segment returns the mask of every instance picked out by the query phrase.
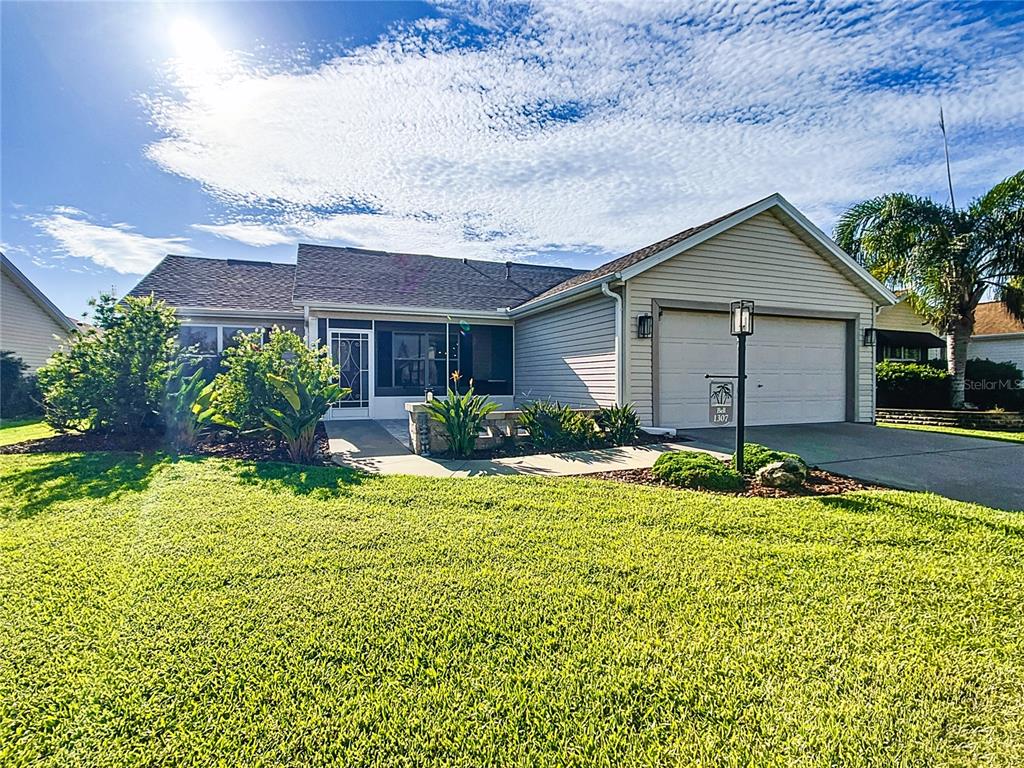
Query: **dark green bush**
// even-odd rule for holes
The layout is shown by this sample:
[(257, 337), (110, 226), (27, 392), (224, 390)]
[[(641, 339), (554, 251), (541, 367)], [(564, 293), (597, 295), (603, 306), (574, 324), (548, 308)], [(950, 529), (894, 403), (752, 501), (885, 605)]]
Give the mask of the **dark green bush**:
[(32, 375), (26, 376), (27, 366), (21, 358), (8, 351), (1, 351), (0, 356), (0, 417), (8, 419), (30, 416), (41, 413), (41, 398), (36, 377)]
[(746, 474), (752, 475), (767, 465), (788, 460), (794, 461), (800, 465), (806, 474), (807, 464), (798, 454), (771, 449), (760, 444), (752, 443), (744, 443), (744, 470)]
[(710, 454), (686, 451), (665, 453), (658, 458), (652, 469), (653, 474), (659, 479), (670, 484), (686, 488), (722, 491), (731, 491), (743, 489), (744, 483), (743, 476)]
[(965, 385), (965, 400), (981, 409), (1002, 408), (1008, 410), (1024, 410), (1024, 372), (1012, 362), (996, 362), (986, 359), (969, 359), (966, 364)]
[(606, 441), (616, 446), (627, 445), (635, 441), (640, 429), (640, 421), (633, 405), (628, 403), (621, 406), (615, 405), (601, 408), (596, 417), (596, 421)]
[(110, 296), (102, 296), (93, 303), (96, 327), (83, 333), (74, 333), (38, 373), (46, 421), (58, 430), (107, 430), (129, 434), (158, 426), (168, 380), (177, 362), (179, 348), (177, 340), (178, 323), (173, 309), (151, 297), (128, 297), (119, 302)]
[(550, 401), (536, 401), (522, 406), (519, 421), (528, 434), (530, 443), (537, 448), (543, 450), (576, 450), (592, 447), (599, 442), (601, 436), (596, 421), (590, 414), (573, 410), (570, 406)]
[(877, 405), (881, 407), (941, 409), (950, 407), (951, 397), (951, 377), (947, 370), (929, 364), (883, 361), (876, 364)]

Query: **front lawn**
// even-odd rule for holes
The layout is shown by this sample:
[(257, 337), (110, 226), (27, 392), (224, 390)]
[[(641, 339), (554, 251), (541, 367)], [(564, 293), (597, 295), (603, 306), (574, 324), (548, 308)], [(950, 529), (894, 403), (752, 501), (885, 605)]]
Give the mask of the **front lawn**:
[(881, 427), (935, 432), (1000, 441), (1024, 443), (1024, 432), (1016, 432), (962, 428), (956, 427), (885, 423), (878, 422), (877, 426)]
[(54, 430), (43, 422), (41, 418), (28, 418), (30, 419), (8, 420), (0, 421), (0, 446), (10, 445), (40, 438), (50, 437), (56, 434)]
[(892, 492), (780, 500), (733, 498), (590, 480), (374, 478), (330, 468), (93, 454), (0, 456), (0, 765), (523, 765), (1015, 765), (1024, 749), (1024, 518), (926, 495)]

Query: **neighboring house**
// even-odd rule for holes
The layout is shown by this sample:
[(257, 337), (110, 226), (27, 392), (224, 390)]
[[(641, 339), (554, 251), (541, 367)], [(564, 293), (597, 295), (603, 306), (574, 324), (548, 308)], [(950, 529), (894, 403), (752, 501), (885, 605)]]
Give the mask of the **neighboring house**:
[(969, 358), (989, 359), (995, 362), (1011, 362), (1024, 371), (1024, 324), (1012, 317), (1000, 302), (986, 302), (978, 305), (975, 314), (975, 323), (974, 332), (969, 343)]
[(65, 315), (4, 255), (0, 253), (0, 350), (12, 352), (28, 365), (28, 372), (33, 372), (44, 364), (68, 333), (76, 329), (76, 323)]
[(426, 389), (441, 393), (451, 372), (456, 369), (503, 405), (546, 397), (581, 407), (633, 402), (645, 425), (684, 428), (708, 426), (709, 374), (721, 375), (736, 371), (736, 341), (729, 335), (728, 302), (742, 298), (756, 301), (755, 333), (748, 341), (748, 424), (872, 421), (874, 417), (874, 350), (862, 341), (879, 307), (895, 303), (893, 295), (778, 194), (587, 271), (514, 263), (501, 263), (300, 244), (295, 265), (168, 256), (131, 293), (153, 294), (178, 308), (187, 343), (199, 342), (214, 356), (239, 328), (284, 325), (302, 330), (310, 341), (328, 345), (352, 396), (329, 413), (328, 417), (401, 418), (405, 403), (422, 400)]
[(922, 318), (915, 312), (904, 295), (895, 305), (881, 307), (876, 316), (875, 323), (876, 361), (919, 362), (930, 360), (944, 360), (946, 356), (946, 341)]

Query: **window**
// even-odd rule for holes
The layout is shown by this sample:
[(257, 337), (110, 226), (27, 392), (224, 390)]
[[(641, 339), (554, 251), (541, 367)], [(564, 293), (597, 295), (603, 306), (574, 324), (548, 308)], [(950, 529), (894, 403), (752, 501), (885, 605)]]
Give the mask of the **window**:
[(237, 335), (252, 333), (258, 329), (250, 326), (222, 326), (222, 351), (237, 345)]
[(427, 388), (436, 389), (443, 389), (448, 375), (445, 337), (445, 333), (393, 333), (392, 340), (393, 386), (397, 388), (423, 390)]
[(204, 356), (215, 356), (218, 352), (218, 326), (182, 325), (179, 329), (179, 342), (183, 348), (195, 348), (197, 354)]
[(882, 350), (882, 355), (884, 360), (911, 362), (921, 361), (922, 357), (922, 350), (916, 347), (894, 346), (885, 345)]

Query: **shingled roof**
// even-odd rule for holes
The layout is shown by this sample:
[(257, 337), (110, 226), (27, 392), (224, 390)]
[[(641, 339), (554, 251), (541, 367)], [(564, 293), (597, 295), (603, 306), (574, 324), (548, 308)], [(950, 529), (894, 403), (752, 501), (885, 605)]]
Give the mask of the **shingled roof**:
[(298, 312), (292, 301), (295, 265), (270, 262), (168, 255), (132, 289), (129, 295), (136, 296), (152, 295), (176, 307), (196, 307), (247, 311)]
[(978, 305), (975, 311), (975, 318), (974, 335), (1024, 334), (1024, 324), (1013, 317), (1001, 302), (985, 302)]
[(580, 274), (580, 270), (515, 262), (506, 263), (306, 244), (299, 244), (293, 300), (297, 304), (321, 304), (489, 311), (516, 306)]

